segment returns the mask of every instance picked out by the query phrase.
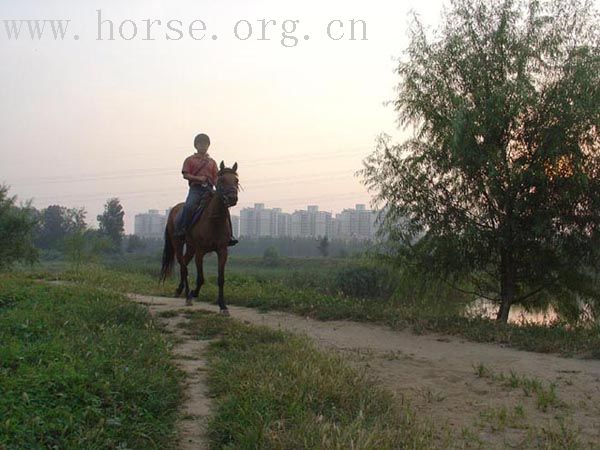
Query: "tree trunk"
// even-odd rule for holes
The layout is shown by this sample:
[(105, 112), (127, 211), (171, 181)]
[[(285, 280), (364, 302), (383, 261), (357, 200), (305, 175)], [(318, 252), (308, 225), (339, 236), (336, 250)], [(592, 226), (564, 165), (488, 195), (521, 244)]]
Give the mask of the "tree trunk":
[(514, 301), (516, 293), (516, 269), (512, 252), (509, 250), (507, 251), (503, 251), (501, 255), (501, 291), (500, 295), (501, 299), (501, 304), (497, 316), (497, 321), (507, 323), (511, 306)]

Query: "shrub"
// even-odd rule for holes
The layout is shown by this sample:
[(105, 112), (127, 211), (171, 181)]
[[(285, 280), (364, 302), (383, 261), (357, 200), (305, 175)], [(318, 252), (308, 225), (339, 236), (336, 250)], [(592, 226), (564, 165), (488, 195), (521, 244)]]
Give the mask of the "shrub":
[(363, 298), (379, 298), (388, 299), (394, 291), (396, 284), (396, 275), (393, 270), (380, 263), (371, 262), (363, 262), (365, 263), (352, 264), (339, 269), (334, 276), (334, 286), (336, 291), (347, 296)]
[(277, 249), (273, 246), (269, 246), (265, 251), (263, 255), (263, 260), (264, 264), (271, 267), (276, 266), (279, 264), (279, 255)]

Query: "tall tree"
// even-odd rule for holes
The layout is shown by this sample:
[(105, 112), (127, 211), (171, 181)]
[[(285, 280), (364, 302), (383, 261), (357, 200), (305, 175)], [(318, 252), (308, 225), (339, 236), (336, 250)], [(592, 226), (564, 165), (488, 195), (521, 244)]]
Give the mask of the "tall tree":
[(38, 215), (38, 223), (36, 233), (36, 245), (42, 248), (57, 248), (62, 247), (65, 238), (72, 234), (82, 233), (86, 228), (85, 218), (86, 212), (84, 208), (68, 208), (58, 205), (51, 205), (41, 211)]
[(109, 238), (114, 246), (114, 250), (120, 251), (122, 240), (124, 236), (124, 213), (123, 208), (118, 198), (112, 198), (106, 202), (103, 214), (96, 216), (99, 223), (100, 232)]
[(598, 14), (590, 0), (525, 1), (505, 0), (453, 0), (442, 24), (431, 39), (418, 19), (414, 18), (407, 55), (398, 65), (400, 80), (395, 106), (401, 125), (414, 129), (414, 137), (397, 146), (387, 136), (380, 139), (375, 153), (365, 160), (362, 174), (367, 185), (377, 192), (377, 199), (389, 209), (384, 222), (391, 239), (401, 243), (424, 269), (435, 272), (455, 286), (499, 303), (498, 320), (507, 321), (512, 304), (539, 301), (541, 297), (593, 301), (599, 297), (594, 287), (600, 222), (600, 63)]
[(326, 236), (320, 240), (318, 247), (317, 247), (322, 257), (328, 257), (329, 255), (329, 249), (330, 245), (329, 238)]
[(33, 209), (29, 207), (17, 207), (15, 197), (8, 197), (8, 188), (0, 184), (0, 270), (4, 270), (17, 261), (34, 262), (37, 257), (37, 252), (33, 245), (33, 231), (35, 224), (35, 219), (32, 213)]

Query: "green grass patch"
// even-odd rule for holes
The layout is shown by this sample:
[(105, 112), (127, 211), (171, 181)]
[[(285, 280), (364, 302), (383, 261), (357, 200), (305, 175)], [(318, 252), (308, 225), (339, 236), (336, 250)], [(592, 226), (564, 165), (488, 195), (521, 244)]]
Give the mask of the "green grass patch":
[(58, 286), (37, 282), (20, 277), (7, 275), (0, 278), (0, 448), (170, 448), (177, 441), (173, 431), (181, 398), (180, 373), (172, 364), (167, 342), (144, 309), (127, 301), (122, 295), (84, 286)]
[[(265, 311), (272, 310), (284, 311), (311, 317), (320, 320), (350, 320), (385, 324), (395, 329), (410, 329), (417, 333), (428, 333), (432, 332), (460, 336), (476, 342), (497, 343), (519, 349), (544, 353), (557, 353), (561, 355), (600, 359), (600, 326), (590, 327), (569, 326), (559, 323), (549, 326), (532, 324), (520, 325), (499, 323), (490, 319), (465, 317), (461, 314), (465, 298), (455, 297), (443, 286), (432, 283), (428, 285), (408, 279), (402, 279), (395, 294), (389, 298), (367, 298), (355, 297), (332, 291), (333, 282), (324, 283), (324, 287), (319, 288), (317, 284), (327, 276), (331, 276), (341, 267), (339, 262), (330, 265), (324, 262), (322, 268), (315, 259), (311, 268), (306, 267), (306, 261), (289, 263), (288, 275), (281, 267), (266, 273), (264, 268), (257, 268), (254, 274), (246, 264), (242, 274), (227, 266), (225, 293), (226, 303), (255, 308)], [(136, 267), (114, 269), (99, 265), (93, 265), (74, 270), (33, 273), (29, 276), (66, 280), (119, 291), (151, 295), (172, 296), (176, 285), (175, 277), (162, 285), (158, 284), (156, 277), (137, 271)], [(212, 303), (217, 299), (216, 277), (210, 275), (200, 293), (200, 299)], [(190, 273), (191, 288), (195, 285), (195, 276), (192, 269)], [(319, 276), (312, 277), (318, 269), (322, 269)]]
[[(228, 277), (225, 289), (227, 303), (255, 308), (266, 311), (272, 310), (285, 311), (322, 320), (350, 320), (362, 322), (374, 322), (384, 324), (396, 329), (410, 329), (416, 333), (440, 333), (464, 337), (472, 341), (479, 342), (503, 344), (518, 349), (546, 353), (557, 353), (567, 356), (574, 356), (600, 359), (600, 327), (568, 327), (564, 325), (545, 326), (532, 324), (524, 325), (506, 324), (487, 319), (462, 317), (456, 307), (450, 305), (444, 306), (444, 302), (451, 302), (451, 300), (419, 301), (413, 298), (371, 299), (325, 294), (310, 288), (294, 288), (281, 281), (259, 281), (251, 277), (233, 274)], [(199, 299), (214, 303), (217, 293), (215, 280), (211, 277), (202, 289)]]
[(173, 295), (175, 287), (168, 283), (163, 284), (159, 283), (158, 277), (134, 270), (127, 271), (119, 268), (111, 268), (98, 264), (90, 264), (86, 265), (82, 265), (79, 269), (75, 269), (67, 265), (59, 266), (55, 265), (50, 268), (45, 267), (41, 270), (25, 272), (24, 275), (31, 279), (42, 279), (48, 281), (62, 281), (71, 282), (90, 287), (100, 288), (121, 293), (136, 293), (145, 295), (168, 296)]
[(366, 380), (365, 376), (348, 367), (339, 357), (322, 354), (306, 339), (261, 327), (249, 326), (209, 312), (195, 311), (187, 314), (189, 319), (185, 327), (194, 338), (214, 338), (208, 349), (209, 369), (209, 386), (215, 402), (214, 414), (209, 423), (209, 435), (213, 449), (288, 449), (297, 448), (326, 449), (375, 449), (379, 450), (403, 448), (421, 449), (435, 447), (431, 430), (419, 425), (410, 410), (397, 408), (389, 395)]

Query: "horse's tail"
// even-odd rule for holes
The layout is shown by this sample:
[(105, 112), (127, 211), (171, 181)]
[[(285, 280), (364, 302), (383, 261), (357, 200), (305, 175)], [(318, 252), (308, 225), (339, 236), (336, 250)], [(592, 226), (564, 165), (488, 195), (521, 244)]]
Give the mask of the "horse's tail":
[(171, 273), (173, 267), (175, 254), (173, 245), (168, 232), (168, 225), (165, 228), (165, 241), (162, 258), (162, 264), (159, 281), (164, 282)]

